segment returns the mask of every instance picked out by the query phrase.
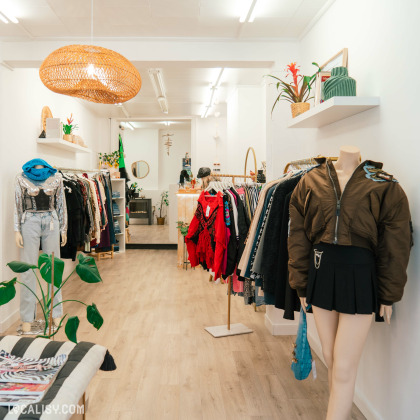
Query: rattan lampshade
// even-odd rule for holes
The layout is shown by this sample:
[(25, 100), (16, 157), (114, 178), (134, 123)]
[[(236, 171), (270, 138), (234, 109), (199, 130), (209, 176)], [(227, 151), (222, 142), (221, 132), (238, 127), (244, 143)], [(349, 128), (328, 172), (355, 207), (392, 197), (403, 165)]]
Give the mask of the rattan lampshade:
[(123, 103), (136, 96), (140, 89), (142, 83), (140, 74), (131, 62), (121, 55), (111, 50), (97, 46), (85, 45), (70, 45), (55, 50), (45, 59), (40, 68), (39, 72), (41, 80), (46, 87), (56, 93), (77, 97), (98, 103), (110, 104)]

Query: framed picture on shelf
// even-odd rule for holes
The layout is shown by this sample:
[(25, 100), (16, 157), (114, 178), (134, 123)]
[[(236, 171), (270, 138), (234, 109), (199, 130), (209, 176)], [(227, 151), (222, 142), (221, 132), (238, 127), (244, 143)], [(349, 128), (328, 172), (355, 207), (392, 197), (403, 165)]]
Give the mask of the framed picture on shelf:
[(324, 102), (324, 100), (323, 87), (326, 80), (331, 76), (331, 72), (329, 71), (322, 71), (317, 74), (317, 75), (315, 83), (315, 87), (314, 104), (316, 106), (323, 102)]
[(335, 67), (348, 67), (348, 49), (344, 48), (336, 54), (321, 66), (320, 65), (321, 71), (331, 72), (330, 71)]

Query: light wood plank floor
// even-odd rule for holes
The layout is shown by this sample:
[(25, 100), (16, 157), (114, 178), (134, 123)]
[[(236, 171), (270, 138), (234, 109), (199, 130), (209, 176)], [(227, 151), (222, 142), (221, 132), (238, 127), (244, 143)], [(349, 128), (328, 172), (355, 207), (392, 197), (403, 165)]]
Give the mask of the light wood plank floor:
[(134, 243), (147, 244), (167, 244), (171, 243), (169, 237), (169, 226), (165, 225), (161, 226), (157, 225), (130, 224), (129, 230), (131, 237), (129, 243), (136, 244)]
[[(129, 250), (124, 254), (118, 255), (112, 260), (101, 260), (98, 265), (104, 281), (101, 285), (81, 285), (79, 280), (72, 281), (64, 291), (64, 299), (72, 298), (96, 303), (106, 322), (98, 333), (86, 322), (84, 310), (78, 304), (67, 303), (67, 311), (81, 319), (78, 339), (95, 342), (106, 346), (114, 357), (118, 368), (115, 372), (99, 372), (91, 383), (88, 393), (89, 405), (87, 420), (152, 420), (157, 419), (224, 420), (321, 420), (325, 419), (328, 395), (327, 370), (317, 359), (318, 378), (314, 381), (311, 377), (304, 381), (295, 380), (290, 369), (293, 336), (273, 337), (264, 326), (264, 313), (244, 305), (241, 298), (232, 296), (232, 323), (241, 322), (254, 330), (252, 334), (215, 339), (204, 330), (205, 326), (226, 324), (227, 303), (226, 286), (208, 282), (208, 274), (200, 269), (186, 271), (176, 268), (176, 251), (140, 250)], [(365, 418), (354, 405), (351, 419), (361, 420)], [(14, 333), (16, 325), (8, 332)], [(65, 339), (62, 333), (58, 339)]]

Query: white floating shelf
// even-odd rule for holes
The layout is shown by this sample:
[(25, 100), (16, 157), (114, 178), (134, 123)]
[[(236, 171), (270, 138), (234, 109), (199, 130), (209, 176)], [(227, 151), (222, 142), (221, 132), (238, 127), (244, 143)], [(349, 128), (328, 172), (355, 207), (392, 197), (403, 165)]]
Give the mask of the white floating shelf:
[(91, 153), (91, 149), (83, 147), (79, 145), (69, 142), (60, 138), (38, 138), (36, 143), (46, 145), (59, 149), (69, 151), (76, 153)]
[(349, 117), (375, 107), (379, 106), (380, 101), (380, 97), (354, 97), (338, 96), (330, 99), (302, 114), (290, 121), (288, 128), (319, 128), (324, 126)]

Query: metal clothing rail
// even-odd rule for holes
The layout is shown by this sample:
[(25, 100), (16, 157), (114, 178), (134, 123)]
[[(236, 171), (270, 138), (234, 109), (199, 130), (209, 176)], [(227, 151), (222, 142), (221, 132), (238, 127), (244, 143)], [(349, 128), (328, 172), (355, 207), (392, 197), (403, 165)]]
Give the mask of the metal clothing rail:
[(339, 157), (330, 157), (318, 156), (316, 157), (311, 157), (309, 158), (292, 161), (287, 164), (284, 170), (284, 173), (288, 173), (286, 172), (288, 171), (290, 166), (293, 166), (298, 168), (298, 170), (300, 166), (307, 165), (315, 165), (319, 162), (316, 160), (325, 158), (330, 160), (333, 161), (337, 161)]
[(88, 169), (70, 168), (58, 167), (54, 167), (55, 169), (66, 172), (93, 172), (108, 171), (107, 169)]
[(212, 172), (210, 176), (217, 177), (232, 178), (232, 182), (234, 185), (235, 181), (235, 178), (241, 178), (245, 179), (249, 178), (253, 180), (255, 183), (256, 179), (256, 175), (254, 176), (244, 175), (226, 174), (221, 174)]

